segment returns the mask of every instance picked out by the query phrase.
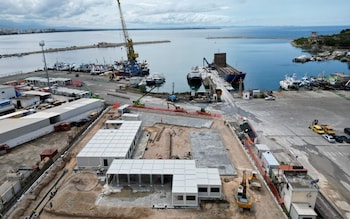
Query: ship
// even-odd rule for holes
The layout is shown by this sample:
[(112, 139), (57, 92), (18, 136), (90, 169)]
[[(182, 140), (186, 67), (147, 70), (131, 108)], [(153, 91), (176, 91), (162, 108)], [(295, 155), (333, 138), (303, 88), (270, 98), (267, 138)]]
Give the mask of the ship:
[(190, 71), (187, 75), (187, 80), (189, 87), (190, 85), (191, 90), (197, 90), (201, 87), (202, 83), (202, 77), (198, 66), (196, 66), (192, 68), (191, 73)]
[(233, 85), (233, 86), (243, 82), (245, 78), (246, 75), (247, 74), (234, 68), (228, 64), (226, 62), (226, 53), (215, 53), (214, 56), (214, 60), (213, 64), (209, 65), (209, 62), (208, 65), (211, 66), (217, 70), (220, 76), (224, 77), (226, 81)]

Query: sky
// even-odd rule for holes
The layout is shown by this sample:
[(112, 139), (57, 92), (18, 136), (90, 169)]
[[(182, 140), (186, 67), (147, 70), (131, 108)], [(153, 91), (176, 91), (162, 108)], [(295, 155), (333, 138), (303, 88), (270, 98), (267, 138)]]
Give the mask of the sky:
[[(123, 13), (127, 28), (177, 27), (234, 26), (316, 26), (339, 25), (346, 25), (350, 24), (350, 15), (349, 11), (350, 5), (350, 0), (304, 0), (146, 0), (120, 0)], [(118, 7), (117, 0), (1, 0), (0, 9), (0, 22), (9, 21), (19, 23), (34, 23), (46, 26), (57, 26), (87, 28), (121, 28), (120, 17)]]

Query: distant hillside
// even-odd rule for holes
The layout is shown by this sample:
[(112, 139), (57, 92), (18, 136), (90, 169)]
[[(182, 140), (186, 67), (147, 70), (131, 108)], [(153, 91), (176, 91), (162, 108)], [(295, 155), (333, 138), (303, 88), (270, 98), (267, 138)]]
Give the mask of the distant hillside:
[(327, 35), (321, 35), (319, 36), (315, 34), (307, 38), (304, 37), (293, 40), (292, 44), (297, 47), (299, 47), (305, 50), (310, 51), (316, 52), (334, 50), (349, 50), (350, 48), (350, 29), (345, 29), (339, 32), (339, 34)]

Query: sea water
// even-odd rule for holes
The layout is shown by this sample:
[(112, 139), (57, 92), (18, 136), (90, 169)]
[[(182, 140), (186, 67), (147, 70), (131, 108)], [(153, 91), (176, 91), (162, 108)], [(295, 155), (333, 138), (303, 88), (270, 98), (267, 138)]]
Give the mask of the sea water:
[[(191, 91), (186, 80), (186, 76), (193, 66), (202, 65), (204, 56), (209, 62), (213, 61), (214, 53), (227, 53), (227, 63), (239, 70), (247, 73), (244, 83), (244, 89), (279, 90), (279, 81), (284, 79), (286, 75), (296, 73), (299, 78), (305, 75), (311, 76), (326, 75), (336, 72), (350, 74), (349, 65), (338, 61), (310, 62), (302, 64), (292, 62), (293, 58), (307, 53), (291, 45), (291, 39), (310, 36), (311, 32), (316, 32), (321, 35), (338, 33), (342, 30), (348, 28), (344, 26), (293, 27), (231, 27), (227, 28), (172, 30), (130, 30), (129, 34), (134, 42), (169, 40), (169, 43), (148, 44), (134, 45), (134, 49), (139, 55), (139, 61), (147, 60), (151, 73), (162, 73), (166, 78), (166, 83), (156, 90), (160, 92), (172, 92), (174, 84), (174, 92), (180, 92)], [(7, 54), (36, 51), (41, 51), (39, 44), (41, 40), (45, 41), (44, 49), (92, 45), (100, 42), (117, 43), (123, 42), (124, 37), (120, 30), (110, 31), (90, 31), (13, 35), (0, 36), (0, 54)], [(113, 48), (96, 48), (49, 53), (45, 53), (47, 66), (52, 66), (57, 62), (64, 62), (78, 65), (88, 63), (110, 64), (117, 60), (126, 59), (126, 49), (121, 47)], [(30, 72), (44, 67), (42, 52), (32, 55), (0, 59), (0, 77), (15, 74)]]

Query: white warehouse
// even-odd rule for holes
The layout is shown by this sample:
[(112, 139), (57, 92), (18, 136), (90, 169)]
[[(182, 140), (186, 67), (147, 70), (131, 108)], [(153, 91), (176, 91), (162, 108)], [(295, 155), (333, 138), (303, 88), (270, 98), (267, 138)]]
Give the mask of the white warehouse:
[(63, 104), (59, 106), (52, 108), (19, 118), (9, 118), (0, 120), (0, 145), (4, 145), (6, 144), (11, 148), (39, 137), (54, 131), (54, 125), (60, 122), (65, 122), (74, 121), (86, 117), (93, 111), (102, 111), (104, 108), (104, 104), (102, 100), (94, 99), (80, 99), (75, 101), (68, 103)]
[(126, 159), (131, 158), (133, 152), (142, 133), (141, 125), (143, 121), (135, 121), (113, 120), (106, 121), (106, 126), (112, 126), (114, 129), (100, 129), (93, 137), (85, 146), (80, 152), (77, 156), (77, 164), (78, 168), (89, 168), (106, 167), (110, 166), (114, 159)]

